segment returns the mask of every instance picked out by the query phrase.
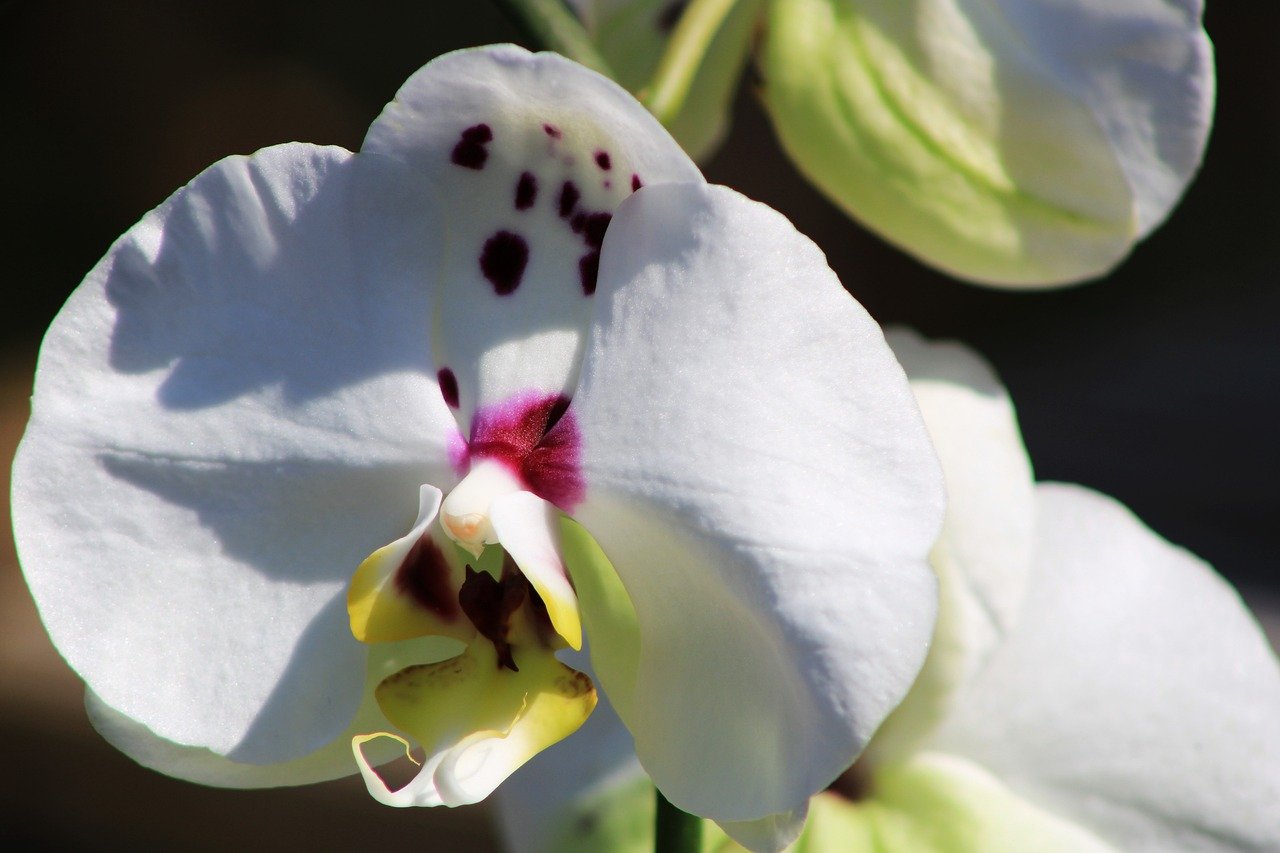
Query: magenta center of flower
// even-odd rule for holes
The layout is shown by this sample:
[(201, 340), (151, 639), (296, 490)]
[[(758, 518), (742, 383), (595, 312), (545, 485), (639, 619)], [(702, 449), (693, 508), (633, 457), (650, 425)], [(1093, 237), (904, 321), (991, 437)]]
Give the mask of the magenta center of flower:
[(581, 436), (569, 398), (561, 394), (525, 393), (498, 404), (480, 408), (474, 415), (462, 468), (468, 470), (481, 461), (490, 460), (499, 462), (513, 474), (525, 488), (569, 513), (585, 496), (585, 487), (580, 464)]

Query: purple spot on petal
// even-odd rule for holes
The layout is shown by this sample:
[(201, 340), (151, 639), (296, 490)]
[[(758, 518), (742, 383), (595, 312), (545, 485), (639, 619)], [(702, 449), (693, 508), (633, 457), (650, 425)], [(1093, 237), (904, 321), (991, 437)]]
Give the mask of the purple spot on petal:
[(574, 233), (581, 234), (584, 230), (587, 219), (587, 213), (581, 212), (574, 214), (570, 222), (570, 227)]
[(610, 180), (605, 180), (603, 183), (603, 188), (607, 190), (610, 189), (612, 185)]
[(595, 153), (595, 161), (599, 168), (606, 171), (611, 169), (611, 159), (609, 154), (602, 150)]
[(592, 296), (596, 290), (600, 259), (600, 252), (596, 250), (579, 258), (579, 265), (580, 282), (584, 295)]
[(451, 159), (453, 163), (463, 167), (478, 170), (483, 168), (488, 156), (487, 144), (493, 139), (493, 133), (487, 124), (478, 124), (462, 131), (460, 140), (455, 146), (452, 152)]
[(509, 295), (515, 291), (519, 285), (528, 262), (529, 252), (528, 245), (524, 238), (509, 231), (502, 230), (489, 238), (484, 245), (479, 261), (480, 268), (485, 277), (493, 286), (496, 293), (501, 296)]
[(443, 398), (447, 405), (454, 409), (458, 408), (460, 403), (458, 383), (455, 375), (451, 369), (444, 367), (439, 370), (437, 376), (439, 385)]
[(532, 207), (536, 201), (537, 193), (537, 183), (536, 178), (532, 173), (525, 171), (521, 175), (517, 184), (515, 195), (515, 206), (517, 210), (526, 210)]
[(633, 192), (639, 190), (643, 185), (643, 184), (639, 175), (633, 173), (631, 180), (631, 187)]
[(444, 554), (428, 534), (423, 534), (411, 548), (394, 576), (394, 584), (401, 593), (409, 596), (420, 606), (445, 619), (456, 619), (459, 609), (452, 585), (452, 573)]
[(580, 214), (574, 217), (573, 227), (575, 232), (582, 234), (584, 240), (588, 246), (599, 249), (602, 245), (605, 234), (612, 218), (612, 214), (608, 212), (596, 212), (588, 214)]
[(554, 139), (559, 139), (563, 136), (561, 130), (557, 127), (548, 123), (543, 123), (543, 131), (550, 137)]
[(580, 192), (574, 183), (569, 181), (565, 181), (562, 186), (558, 201), (558, 210), (560, 218), (568, 218), (576, 206), (581, 196)]

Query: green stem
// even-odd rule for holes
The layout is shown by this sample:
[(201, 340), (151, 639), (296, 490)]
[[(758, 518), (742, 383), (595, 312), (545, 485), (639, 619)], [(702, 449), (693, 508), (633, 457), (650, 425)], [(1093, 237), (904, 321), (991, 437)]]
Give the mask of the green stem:
[(647, 107), (665, 126), (669, 126), (684, 105), (695, 77), (715, 36), (739, 0), (692, 0), (682, 15), (669, 41), (649, 87), (642, 99)]
[(656, 805), (655, 834), (654, 853), (699, 853), (701, 848), (702, 828), (700, 819), (679, 809), (670, 803), (661, 793), (655, 789)]
[(555, 51), (612, 79), (614, 75), (609, 65), (597, 50), (583, 25), (562, 0), (494, 0), (495, 4), (534, 46)]

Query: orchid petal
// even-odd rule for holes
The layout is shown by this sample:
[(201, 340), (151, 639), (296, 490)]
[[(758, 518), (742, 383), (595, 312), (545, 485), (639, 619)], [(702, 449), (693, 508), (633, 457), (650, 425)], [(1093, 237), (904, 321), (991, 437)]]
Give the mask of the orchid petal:
[(920, 259), (963, 278), (1003, 286), (1043, 286), (1083, 280), (1104, 274), (1167, 215), (1199, 166), (1211, 121), (1214, 86), (1212, 47), (1202, 28), (1200, 0), (997, 0), (922, 0), (910, 1), (779, 0), (771, 6), (762, 59), (766, 105), (783, 145), (804, 174), (849, 214)]
[[(935, 583), (925, 559), (942, 517), (941, 478), (910, 391), (877, 326), (841, 288), (818, 250), (780, 215), (725, 188), (687, 184), (646, 187), (622, 205), (606, 240), (595, 321), (572, 408), (580, 424), (587, 495), (574, 516), (600, 543), (634, 605), (640, 637), (638, 664), (630, 673), (602, 654), (593, 654), (594, 669), (635, 739), (639, 759), (665, 796), (683, 810), (726, 821), (752, 820), (797, 808), (846, 768), (910, 685), (925, 655), (935, 612)], [(587, 634), (592, 632), (591, 602), (582, 595)]]
[(719, 828), (736, 843), (747, 850), (768, 853), (779, 851), (793, 843), (801, 835), (810, 809), (807, 801), (798, 808), (782, 813), (750, 821), (733, 822), (723, 821), (718, 823)]
[(939, 616), (926, 664), (910, 693), (877, 733), (869, 751), (879, 763), (914, 752), (933, 727), (945, 717), (955, 691), (971, 678), (1019, 617), (1034, 545), (1035, 502), (1032, 472), (1009, 397), (990, 366), (972, 350), (953, 342), (931, 343), (904, 328), (889, 331), (886, 338), (906, 373), (943, 466), (948, 502), (942, 533), (930, 557), (940, 583)]
[(409, 182), (435, 191), (444, 200), (447, 235), (433, 314), (433, 344), (441, 380), (465, 430), (475, 409), (504, 401), (521, 392), (566, 393), (573, 388), (596, 280), (600, 244), (614, 207), (640, 184), (703, 180), (695, 166), (653, 118), (618, 85), (557, 55), (508, 46), (456, 52), (435, 59), (409, 79), (370, 129), (362, 149), (407, 165)]
[(418, 517), (408, 534), (381, 548), (365, 559), (356, 570), (347, 593), (347, 605), (353, 636), (363, 643), (381, 643), (431, 635), (446, 636), (468, 643), (476, 632), (458, 604), (458, 592), (466, 575), (462, 562), (448, 556), (455, 548), (435, 523), (442, 498), (441, 490), (424, 484), (420, 489), (420, 508)]
[[(371, 647), (366, 675), (366, 694), (359, 710), (347, 729), (327, 745), (303, 757), (282, 763), (259, 765), (236, 762), (203, 748), (182, 746), (157, 736), (140, 723), (121, 714), (108, 706), (90, 690), (86, 691), (86, 711), (95, 729), (116, 748), (140, 764), (165, 775), (212, 786), (230, 788), (263, 788), (309, 784), (349, 776), (358, 771), (350, 749), (351, 738), (360, 733), (390, 727), (373, 697), (373, 688), (387, 676), (410, 665), (441, 660), (455, 656), (462, 650), (457, 641), (441, 637), (432, 637)], [(371, 750), (376, 765), (391, 760), (401, 753), (397, 750), (377, 750)]]
[(589, 678), (558, 662), (551, 651), (524, 646), (512, 649), (518, 670), (504, 668), (492, 643), (482, 639), (472, 644), (463, 655), (435, 664), (411, 667), (385, 680), (375, 691), (380, 708), (391, 723), (409, 734), (426, 749), (427, 758), (415, 779), (394, 793), (371, 771), (360, 750), (361, 743), (379, 734), (353, 740), (353, 749), (371, 795), (385, 804), (397, 807), (470, 804), (481, 800), (534, 755), (577, 730), (596, 706), (596, 694)]
[(571, 648), (578, 650), (582, 648), (582, 629), (577, 595), (569, 579), (559, 545), (559, 512), (552, 504), (529, 492), (518, 492), (494, 501), (491, 511), (492, 524), (499, 540), (537, 593), (546, 608), (553, 627)]
[(1280, 827), (1275, 808), (1280, 799), (1280, 666), (1258, 627), (1233, 590), (1196, 557), (1161, 540), (1116, 501), (1081, 487), (1055, 484), (1038, 487), (1038, 560), (1018, 629), (961, 697), (955, 715), (937, 736), (936, 747), (978, 761), (1022, 796), (1089, 827), (1119, 848), (1132, 851), (1280, 849)]
[(164, 738), (254, 764), (292, 760), (327, 744), (347, 726), (360, 701), (364, 653), (345, 623), (341, 598), (353, 565), (407, 527), (406, 509), (420, 482), (449, 483), (448, 442), (456, 431), (430, 372), (426, 328), (431, 269), (387, 277), (364, 265), (406, 260), (358, 255), (353, 246), (393, 247), (404, 229), (423, 225), (422, 201), (401, 194), (388, 172), (338, 149), (288, 144), (214, 165), (125, 234), (73, 294), (46, 336), (36, 377), (32, 418), (14, 465), (13, 516), (21, 561), (46, 627), (61, 653), (103, 702)]

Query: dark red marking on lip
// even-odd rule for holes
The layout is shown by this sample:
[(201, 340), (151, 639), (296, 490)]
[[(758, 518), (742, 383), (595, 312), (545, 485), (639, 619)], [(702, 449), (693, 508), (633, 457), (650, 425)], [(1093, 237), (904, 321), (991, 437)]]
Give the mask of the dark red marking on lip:
[(595, 153), (594, 157), (595, 161), (599, 168), (606, 171), (611, 169), (611, 158), (607, 151), (600, 150)]
[(643, 185), (640, 176), (637, 174), (633, 173), (631, 180), (631, 187), (633, 192), (639, 190)]
[(526, 171), (521, 174), (516, 187), (515, 196), (515, 208), (521, 211), (529, 209), (535, 204), (537, 195), (537, 178), (531, 173)]
[(452, 585), (452, 572), (445, 555), (429, 534), (424, 533), (411, 548), (392, 579), (396, 589), (412, 598), (421, 607), (447, 620), (456, 619), (459, 614), (459, 606)]
[(543, 131), (550, 137), (554, 139), (559, 139), (563, 136), (561, 130), (557, 127), (548, 123), (543, 123)]
[(558, 201), (558, 213), (561, 218), (568, 218), (573, 212), (581, 196), (580, 192), (574, 183), (570, 181), (565, 181), (562, 185)]
[(499, 460), (518, 476), (529, 490), (568, 512), (581, 501), (585, 491), (580, 465), (581, 435), (568, 397), (560, 394), (532, 394), (518, 396), (502, 403), (477, 410), (471, 424), (470, 460), (489, 459)]
[(474, 570), (470, 565), (465, 567), (465, 579), (457, 596), (460, 607), (479, 633), (493, 643), (498, 655), (498, 665), (518, 672), (507, 637), (509, 632), (511, 618), (529, 595), (528, 583), (523, 574), (518, 571), (508, 572), (505, 565), (501, 582), (486, 572)]
[(597, 249), (579, 258), (579, 270), (580, 282), (584, 295), (592, 296), (596, 291), (600, 259), (600, 253)]
[(444, 400), (449, 407), (456, 409), (460, 406), (459, 390), (456, 377), (452, 370), (446, 366), (438, 371), (437, 377), (439, 386)]
[(487, 144), (494, 138), (492, 132), (488, 124), (477, 124), (462, 131), (460, 139), (453, 149), (451, 159), (454, 164), (470, 169), (479, 170), (483, 168), (488, 156)]
[(520, 284), (529, 259), (529, 249), (524, 237), (509, 231), (503, 230), (496, 233), (485, 242), (479, 260), (481, 270), (485, 277), (492, 285), (496, 293), (501, 296), (509, 295), (515, 291)]

